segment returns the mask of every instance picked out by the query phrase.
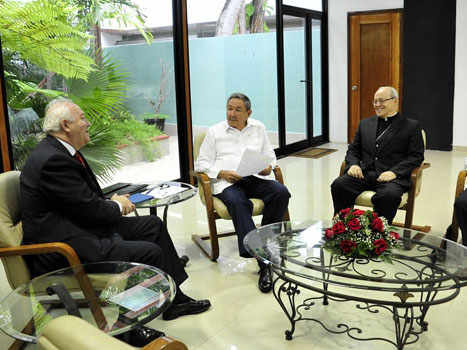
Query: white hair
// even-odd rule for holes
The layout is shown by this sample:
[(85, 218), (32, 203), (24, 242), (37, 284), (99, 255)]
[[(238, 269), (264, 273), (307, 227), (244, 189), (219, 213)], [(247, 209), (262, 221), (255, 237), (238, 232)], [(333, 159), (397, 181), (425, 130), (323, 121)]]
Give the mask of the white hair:
[(43, 123), (43, 131), (48, 134), (55, 132), (59, 132), (61, 130), (60, 123), (63, 119), (72, 122), (74, 119), (74, 115), (70, 107), (74, 104), (72, 100), (63, 97), (59, 97), (54, 99), (47, 104), (45, 111), (45, 115)]
[(389, 89), (391, 94), (391, 97), (394, 97), (395, 99), (399, 99), (399, 95), (397, 91), (394, 87), (390, 86), (383, 86), (379, 88), (378, 91), (384, 89)]

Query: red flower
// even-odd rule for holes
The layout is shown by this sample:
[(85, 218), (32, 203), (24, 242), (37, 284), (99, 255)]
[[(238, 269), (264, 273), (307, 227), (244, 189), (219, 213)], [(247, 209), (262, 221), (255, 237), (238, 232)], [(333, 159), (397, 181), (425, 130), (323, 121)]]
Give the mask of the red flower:
[(366, 212), (364, 211), (359, 209), (355, 209), (353, 212), (353, 215), (356, 216), (360, 216), (364, 214)]
[(387, 248), (388, 247), (387, 242), (383, 239), (378, 239), (373, 242), (373, 244), (375, 247), (375, 252), (378, 256), (379, 255), (384, 252)]
[(392, 231), (390, 232), (390, 236), (396, 239), (396, 240), (400, 238), (400, 234), (396, 232)]
[(325, 235), (326, 239), (331, 239), (333, 238), (335, 234), (333, 230), (331, 229), (326, 229), (325, 231)]
[(372, 217), (374, 218), (378, 218), (379, 217), (377, 213), (376, 212), (372, 212)]
[(371, 226), (371, 228), (374, 230), (381, 232), (383, 231), (383, 223), (381, 219), (377, 217), (372, 221)]
[(335, 234), (339, 234), (344, 233), (346, 229), (344, 224), (340, 221), (339, 221), (333, 225), (332, 230), (333, 230)]
[(345, 218), (350, 212), (351, 210), (350, 208), (346, 208), (341, 210), (340, 209), (339, 215), (340, 213), (341, 217)]
[(356, 218), (354, 218), (347, 223), (347, 224), (350, 229), (354, 231), (358, 231), (361, 227), (361, 225), (358, 219)]
[(349, 240), (342, 240), (340, 244), (340, 248), (345, 254), (350, 253), (355, 249), (357, 245), (356, 242)]

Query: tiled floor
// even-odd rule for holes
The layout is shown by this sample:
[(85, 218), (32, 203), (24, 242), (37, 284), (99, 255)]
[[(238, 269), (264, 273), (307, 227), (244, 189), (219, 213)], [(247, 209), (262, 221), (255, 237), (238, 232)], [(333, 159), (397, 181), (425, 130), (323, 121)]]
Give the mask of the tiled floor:
[[(292, 341), (284, 340), (284, 331), (290, 326), (272, 294), (262, 294), (257, 287), (257, 263), (238, 257), (235, 237), (223, 238), (220, 243), (220, 257), (216, 264), (206, 258), (191, 240), (191, 233), (207, 233), (207, 223), (204, 208), (197, 197), (170, 207), (168, 215), (168, 227), (180, 254), (187, 254), (191, 259), (187, 268), (190, 278), (183, 286), (184, 292), (196, 298), (209, 298), (213, 306), (208, 312), (167, 322), (159, 318), (148, 324), (185, 342), (189, 349), (205, 350), (274, 349), (312, 349), (316, 350), (333, 349), (396, 349), (392, 345), (376, 341), (358, 342), (344, 335), (333, 335), (323, 330), (318, 324), (304, 321), (298, 324)], [(279, 160), (291, 195), (290, 212), (293, 220), (330, 218), (333, 209), (328, 185), (336, 177), (347, 146), (340, 144), (329, 144), (322, 146), (340, 150), (320, 159), (289, 157)], [(426, 160), (432, 166), (424, 172), (422, 191), (416, 201), (414, 223), (432, 225), (432, 234), (441, 234), (451, 220), (454, 191), (458, 172), (463, 166), (467, 152), (450, 152), (426, 151)], [(467, 349), (467, 335), (465, 331), (465, 311), (467, 307), (467, 289), (451, 302), (433, 307), (428, 313), (429, 330), (413, 345), (408, 345), (406, 349), (422, 350)], [(343, 320), (362, 327), (363, 337), (383, 334), (391, 331), (393, 326), (390, 315), (381, 312), (376, 315), (356, 309), (354, 303), (332, 303), (326, 307), (315, 305), (313, 313), (333, 327)], [(6, 348), (7, 337), (2, 337), (0, 348)], [(7, 283), (4, 279), (2, 293), (6, 293)], [(230, 228), (230, 223), (222, 222), (221, 227)]]

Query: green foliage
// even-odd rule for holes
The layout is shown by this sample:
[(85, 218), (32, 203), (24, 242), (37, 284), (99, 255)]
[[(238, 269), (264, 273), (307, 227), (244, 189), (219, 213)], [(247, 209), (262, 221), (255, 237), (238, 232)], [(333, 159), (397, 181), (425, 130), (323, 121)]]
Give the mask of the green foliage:
[(113, 174), (114, 170), (121, 167), (123, 163), (121, 152), (115, 146), (115, 139), (113, 135), (111, 126), (104, 123), (102, 121), (96, 120), (91, 125), (89, 131), (91, 141), (82, 149), (82, 152), (86, 158), (90, 166), (93, 170), (97, 177), (105, 181), (109, 181), (112, 179), (111, 175)]
[(157, 141), (152, 140), (162, 132), (154, 126), (145, 124), (138, 120), (131, 114), (128, 112), (121, 112), (112, 127), (111, 134), (113, 135), (113, 139), (117, 141), (121, 145), (125, 144), (129, 145), (136, 144), (141, 146), (146, 159), (150, 161), (154, 161), (154, 149)]
[(136, 27), (149, 45), (152, 41), (153, 38), (152, 34), (144, 29), (146, 16), (141, 11), (141, 10), (137, 4), (130, 0), (60, 0), (76, 7), (78, 9), (77, 14), (77, 18), (83, 30), (87, 31), (93, 28), (96, 24), (101, 23), (106, 20), (115, 20), (120, 27), (127, 27), (131, 26)]
[(143, 120), (150, 119), (166, 119), (170, 117), (171, 116), (167, 114), (157, 113), (145, 113), (142, 115), (143, 119)]
[(6, 0), (0, 3), (0, 33), (3, 47), (17, 53), (20, 57), (49, 71), (57, 73), (65, 77), (74, 77), (86, 80), (88, 75), (92, 70), (93, 60), (83, 52), (90, 37), (70, 24), (76, 9), (70, 6), (66, 6), (60, 1), (36, 0), (24, 3), (19, 1)]
[(81, 107), (92, 123), (98, 119), (110, 121), (113, 114), (117, 111), (124, 109), (128, 87), (128, 73), (122, 70), (119, 64), (107, 55), (103, 55), (101, 60), (97, 66), (98, 69), (89, 74), (87, 81), (80, 79), (67, 79), (65, 82), (69, 92), (69, 97), (77, 104)]
[(22, 169), (26, 161), (29, 154), (36, 146), (42, 136), (41, 133), (41, 123), (39, 119), (34, 121), (26, 122), (25, 127), (18, 133), (12, 136), (12, 145), (13, 161), (16, 169)]

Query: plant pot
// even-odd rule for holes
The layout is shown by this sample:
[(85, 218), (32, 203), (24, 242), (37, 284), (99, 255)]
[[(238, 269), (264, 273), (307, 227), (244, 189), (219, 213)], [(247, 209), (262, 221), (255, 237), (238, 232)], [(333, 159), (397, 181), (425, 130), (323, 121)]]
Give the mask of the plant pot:
[(153, 118), (147, 118), (149, 119), (144, 119), (144, 122), (149, 125), (155, 125), (157, 121), (157, 119)]
[(149, 125), (155, 125), (160, 131), (164, 131), (165, 125), (165, 119), (153, 118), (146, 118), (148, 119), (144, 119), (144, 122)]
[(159, 130), (164, 131), (165, 125), (165, 119), (157, 119), (155, 120), (156, 126)]

